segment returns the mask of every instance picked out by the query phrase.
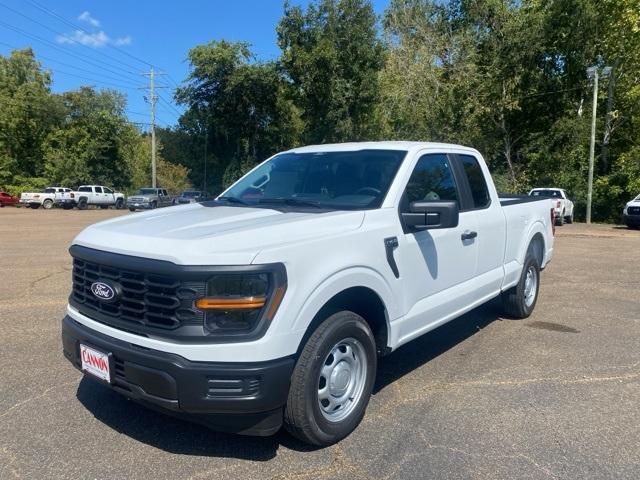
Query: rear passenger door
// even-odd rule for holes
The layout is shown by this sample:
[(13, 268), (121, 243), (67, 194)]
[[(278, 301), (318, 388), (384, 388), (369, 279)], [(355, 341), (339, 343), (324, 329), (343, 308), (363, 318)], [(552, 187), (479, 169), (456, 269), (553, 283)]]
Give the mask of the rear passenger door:
[(410, 231), (403, 227), (404, 236), (399, 237), (399, 244), (395, 253), (398, 263), (400, 278), (403, 282), (405, 318), (400, 326), (400, 336), (409, 339), (446, 320), (451, 315), (471, 303), (474, 299), (470, 285), (476, 272), (477, 244), (473, 234), (477, 232), (477, 218), (474, 211), (466, 211), (460, 183), (453, 156), (443, 153), (427, 153), (419, 156), (401, 199), (400, 211), (406, 210), (409, 203), (416, 201), (456, 201), (460, 209), (458, 226), (451, 228)]
[(492, 199), (488, 186), (487, 179), (490, 174), (484, 163), (474, 155), (470, 154), (457, 154), (456, 158), (461, 180), (461, 186), (466, 192), (468, 204), (467, 208), (477, 217), (477, 235), (476, 240), (478, 252), (477, 265), (475, 275), (475, 293), (478, 300), (494, 295), (501, 287), (504, 276), (504, 256), (506, 237), (506, 221), (502, 207), (497, 199)]

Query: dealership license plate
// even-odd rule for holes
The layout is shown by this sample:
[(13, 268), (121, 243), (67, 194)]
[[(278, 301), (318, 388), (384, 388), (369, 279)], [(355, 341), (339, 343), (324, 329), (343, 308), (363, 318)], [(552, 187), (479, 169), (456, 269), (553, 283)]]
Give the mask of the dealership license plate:
[(80, 343), (81, 367), (83, 371), (106, 382), (111, 383), (111, 376), (110, 355), (96, 350)]

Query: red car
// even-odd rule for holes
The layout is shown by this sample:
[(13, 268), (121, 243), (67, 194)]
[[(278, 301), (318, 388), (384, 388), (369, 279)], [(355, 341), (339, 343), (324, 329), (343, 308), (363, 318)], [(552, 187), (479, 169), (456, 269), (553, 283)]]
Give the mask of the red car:
[(15, 205), (18, 201), (18, 197), (16, 196), (11, 195), (5, 192), (0, 191), (0, 207)]

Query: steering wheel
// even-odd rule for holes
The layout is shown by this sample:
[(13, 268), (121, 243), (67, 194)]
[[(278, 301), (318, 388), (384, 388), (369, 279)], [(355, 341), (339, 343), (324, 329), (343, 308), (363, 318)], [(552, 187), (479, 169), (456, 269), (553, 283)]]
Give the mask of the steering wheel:
[(356, 196), (358, 194), (365, 194), (368, 192), (373, 192), (373, 196), (376, 196), (381, 194), (381, 190), (378, 189), (373, 187), (362, 187), (355, 192)]

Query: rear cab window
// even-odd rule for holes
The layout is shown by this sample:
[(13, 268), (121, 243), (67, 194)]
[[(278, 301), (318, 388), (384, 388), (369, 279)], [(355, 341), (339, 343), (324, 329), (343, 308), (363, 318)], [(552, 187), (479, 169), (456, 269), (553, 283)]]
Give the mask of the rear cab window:
[(80, 192), (91, 192), (93, 191), (92, 187), (88, 186), (82, 186), (77, 190)]
[(482, 209), (487, 207), (490, 205), (491, 201), (485, 177), (481, 167), (476, 157), (471, 155), (458, 154), (464, 176), (467, 181), (473, 202), (473, 209)]

